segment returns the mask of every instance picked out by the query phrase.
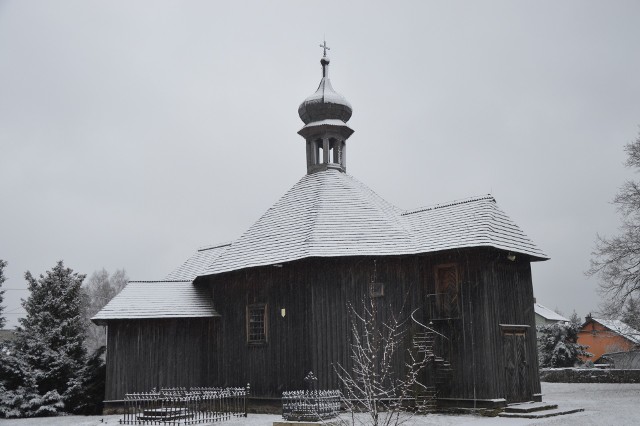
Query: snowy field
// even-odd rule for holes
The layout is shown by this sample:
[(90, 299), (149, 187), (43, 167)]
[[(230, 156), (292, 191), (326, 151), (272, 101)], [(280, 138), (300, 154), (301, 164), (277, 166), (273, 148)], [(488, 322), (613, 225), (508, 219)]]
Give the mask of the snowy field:
[[(440, 425), (447, 426), (462, 425), (483, 426), (492, 425), (496, 426), (507, 425), (640, 425), (640, 384), (583, 384), (541, 383), (545, 402), (556, 402), (562, 409), (577, 408), (584, 408), (585, 412), (538, 420), (525, 419), (488, 418), (470, 415), (442, 415), (438, 414), (415, 417), (406, 425), (410, 426), (427, 425)], [(0, 420), (1, 426), (70, 426), (74, 425), (87, 426), (117, 425), (121, 415), (109, 416), (69, 416), (49, 418), (10, 420)], [(231, 425), (268, 426), (282, 417), (275, 415), (250, 414), (248, 418), (243, 418), (215, 424), (222, 426)]]

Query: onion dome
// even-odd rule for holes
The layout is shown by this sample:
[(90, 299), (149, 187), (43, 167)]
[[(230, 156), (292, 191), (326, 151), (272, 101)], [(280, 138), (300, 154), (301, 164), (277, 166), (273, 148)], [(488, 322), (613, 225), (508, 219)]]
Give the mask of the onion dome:
[(350, 118), (352, 114), (352, 108), (348, 101), (341, 95), (334, 90), (329, 79), (329, 65), (330, 61), (326, 55), (320, 60), (323, 71), (323, 77), (316, 92), (304, 100), (300, 105), (298, 109), (298, 113), (302, 121), (306, 124), (326, 120), (339, 120), (346, 123)]

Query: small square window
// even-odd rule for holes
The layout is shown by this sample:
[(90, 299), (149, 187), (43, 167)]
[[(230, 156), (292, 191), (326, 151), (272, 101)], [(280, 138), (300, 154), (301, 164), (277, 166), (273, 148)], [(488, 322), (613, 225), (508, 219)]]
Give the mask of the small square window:
[(266, 325), (267, 321), (266, 312), (266, 304), (255, 304), (247, 306), (247, 344), (265, 344), (267, 341), (267, 329)]
[(370, 297), (375, 298), (384, 296), (384, 283), (378, 283), (370, 283), (370, 289), (369, 287)]

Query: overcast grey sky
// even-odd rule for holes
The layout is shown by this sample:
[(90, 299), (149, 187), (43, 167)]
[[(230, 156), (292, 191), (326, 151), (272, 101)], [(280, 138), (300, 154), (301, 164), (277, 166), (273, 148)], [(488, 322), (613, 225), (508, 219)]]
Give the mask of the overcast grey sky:
[[(8, 261), (6, 288), (26, 288), (23, 272), (43, 273), (61, 259), (78, 273), (125, 268), (132, 279), (161, 279), (200, 246), (236, 239), (306, 172), (304, 141), (296, 133), (302, 125), (297, 113), (298, 104), (315, 90), (321, 76), (319, 44), (325, 35), (330, 46), (332, 85), (353, 105), (348, 171), (396, 206), (407, 209), (488, 193), (552, 259), (533, 265), (534, 291), (539, 302), (569, 315), (574, 308), (581, 316), (598, 309), (597, 280), (585, 278), (596, 233), (615, 234), (619, 222), (611, 200), (624, 179), (637, 177), (624, 167), (623, 145), (637, 138), (640, 120), (640, 1), (552, 1), (278, 2), (0, 1), (0, 257)], [(11, 326), (15, 323), (25, 291), (9, 290), (4, 297)]]

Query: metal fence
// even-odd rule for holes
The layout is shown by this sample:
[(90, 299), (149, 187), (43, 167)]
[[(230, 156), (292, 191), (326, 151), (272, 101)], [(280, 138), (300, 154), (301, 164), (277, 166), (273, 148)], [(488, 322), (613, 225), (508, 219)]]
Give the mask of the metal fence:
[(309, 391), (293, 391), (283, 392), (282, 399), (282, 407), (284, 421), (320, 421), (333, 418), (339, 414), (341, 393), (337, 390), (313, 390)]
[(169, 388), (143, 393), (127, 393), (124, 400), (124, 407), (125, 413), (119, 424), (144, 425), (188, 425), (228, 420), (234, 417), (247, 417), (247, 401), (250, 391), (249, 385), (243, 388)]

